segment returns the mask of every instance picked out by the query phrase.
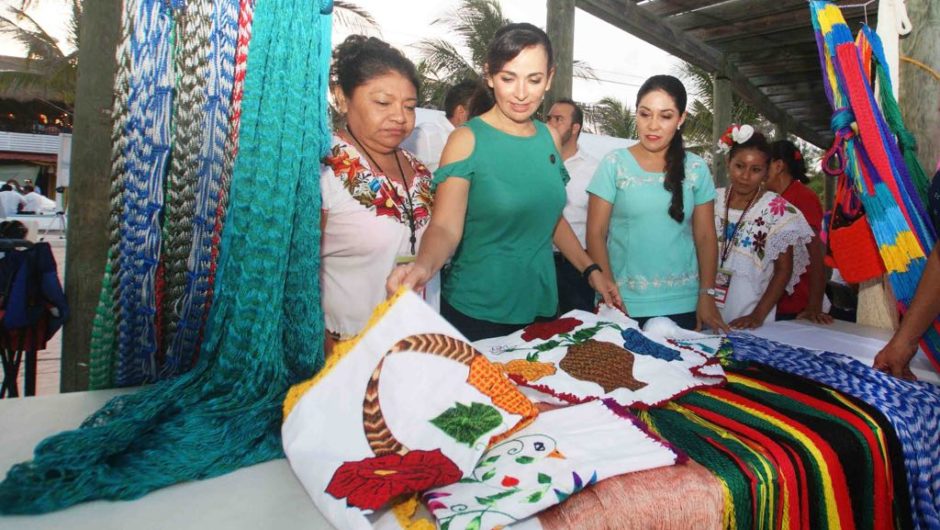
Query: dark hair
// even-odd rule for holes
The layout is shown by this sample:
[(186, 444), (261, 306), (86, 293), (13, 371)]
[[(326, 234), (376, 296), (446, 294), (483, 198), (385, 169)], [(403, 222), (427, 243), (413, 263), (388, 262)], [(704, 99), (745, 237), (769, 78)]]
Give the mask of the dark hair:
[(462, 105), (469, 110), (469, 103), (474, 93), (478, 88), (479, 82), (475, 80), (468, 79), (460, 82), (453, 86), (445, 93), (444, 104), (445, 117), (449, 119), (452, 118), (457, 107)]
[(577, 124), (583, 127), (583, 120), (584, 116), (583, 111), (579, 105), (573, 100), (569, 98), (561, 98), (557, 100), (556, 99), (555, 104), (565, 104), (569, 105), (573, 108), (572, 115), (572, 123)]
[(481, 115), (491, 109), (495, 103), (494, 97), (491, 89), (482, 81), (477, 85), (468, 102), (468, 116), (471, 118)]
[(32, 184), (27, 184), (23, 186), (23, 193), (26, 194), (33, 192), (35, 188)]
[(0, 186), (0, 191), (13, 191), (13, 187), (9, 184), (2, 184), (4, 185)]
[(788, 140), (779, 140), (770, 144), (770, 161), (781, 160), (785, 163), (790, 175), (804, 184), (808, 184), (809, 180), (807, 174), (807, 170), (804, 158), (798, 147), (792, 142)]
[(330, 70), (331, 82), (338, 84), (346, 96), (350, 97), (355, 89), (373, 79), (393, 71), (407, 78), (414, 86), (417, 92), (420, 88), (419, 78), (414, 64), (398, 50), (387, 43), (374, 37), (366, 37), (362, 35), (350, 35), (333, 50), (333, 60)]
[(770, 146), (767, 141), (765, 136), (760, 132), (755, 130), (751, 137), (746, 141), (741, 143), (733, 142), (728, 155), (729, 162), (740, 150), (753, 149), (762, 153), (766, 156), (768, 165), (772, 157)]
[(487, 74), (491, 75), (502, 70), (506, 63), (514, 59), (524, 49), (535, 46), (542, 46), (546, 52), (548, 69), (553, 65), (553, 49), (548, 35), (541, 29), (529, 23), (510, 23), (497, 30), (486, 54), (486, 64)]
[[(684, 219), (683, 190), (683, 184), (685, 177), (685, 151), (681, 128), (675, 132), (666, 152), (664, 188), (672, 194), (668, 213), (676, 222), (681, 223)], [(686, 111), (687, 99), (687, 92), (681, 81), (674, 76), (666, 75), (657, 75), (649, 78), (641, 86), (638, 92), (636, 104), (637, 109), (641, 100), (646, 94), (658, 90), (665, 92), (673, 99), (680, 115)]]
[(7, 239), (25, 239), (28, 233), (28, 229), (25, 224), (17, 220), (0, 221), (0, 238)]

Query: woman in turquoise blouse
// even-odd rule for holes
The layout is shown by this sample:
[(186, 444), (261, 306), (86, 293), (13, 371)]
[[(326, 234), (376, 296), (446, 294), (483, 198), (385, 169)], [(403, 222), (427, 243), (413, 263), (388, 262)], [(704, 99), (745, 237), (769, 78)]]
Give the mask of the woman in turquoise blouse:
[(649, 78), (638, 91), (636, 116), (638, 143), (628, 148), (613, 151), (602, 160), (587, 190), (590, 194), (587, 233), (588, 253), (604, 271), (604, 275), (618, 286), (628, 314), (642, 325), (650, 317), (667, 316), (686, 329), (709, 327), (716, 330), (729, 330), (720, 315), (714, 298), (717, 267), (717, 242), (713, 224), (714, 183), (704, 160), (684, 150), (681, 127), (686, 117), (686, 91), (681, 82), (673, 76), (660, 75)]
[(531, 120), (550, 84), (554, 70), (550, 40), (543, 31), (529, 23), (504, 25), (496, 34), (488, 52), (484, 75), (495, 102), (492, 108), (451, 133), (434, 177), (435, 193), (434, 216), (424, 236), (415, 262), (395, 269), (386, 285), (391, 292), (403, 285), (419, 289), (452, 257), (451, 263), (443, 275), (441, 314), (471, 340), (508, 334), (536, 320), (556, 315), (557, 299), (552, 243), (585, 275), (607, 303), (621, 305), (617, 290), (585, 253), (567, 222), (561, 216), (566, 199), (564, 186), (567, 180), (556, 133), (544, 124)]

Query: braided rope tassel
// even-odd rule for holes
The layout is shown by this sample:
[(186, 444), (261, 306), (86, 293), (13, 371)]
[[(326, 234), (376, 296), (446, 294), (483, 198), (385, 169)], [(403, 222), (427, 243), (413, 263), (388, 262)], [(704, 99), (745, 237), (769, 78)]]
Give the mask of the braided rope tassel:
[(212, 303), (214, 285), (217, 280), (216, 276), (220, 250), (220, 245), (225, 217), (231, 179), (238, 150), (238, 141), (242, 110), (244, 87), (255, 0), (240, 0), (239, 7), (238, 28), (233, 89), (230, 110), (230, 127), (225, 146), (223, 171), (221, 176), (219, 196), (212, 239), (212, 245), (208, 286), (206, 301), (206, 316)]
[[(173, 117), (174, 124), (171, 163), (166, 185), (166, 209), (163, 230), (164, 244), (160, 255), (164, 274), (165, 288), (160, 294), (162, 299), (159, 308), (159, 347), (163, 350), (175, 342), (182, 312), (183, 298), (191, 269), (189, 260), (193, 242), (196, 187), (199, 179), (201, 150), (208, 140), (200, 112), (206, 104), (210, 70), (209, 59), (212, 22), (212, 0), (193, 0), (188, 2), (186, 8), (176, 12), (179, 40), (174, 59), (178, 80)], [(176, 362), (168, 359), (171, 373), (177, 369)]]
[(125, 155), (127, 147), (127, 130), (129, 118), (128, 101), (130, 97), (131, 50), (131, 37), (137, 5), (137, 0), (128, 0), (125, 4), (122, 20), (122, 36), (116, 52), (118, 66), (115, 79), (115, 96), (112, 109), (111, 168), (110, 213), (108, 226), (110, 243), (101, 289), (93, 323), (89, 362), (89, 390), (111, 388), (116, 346), (115, 326), (119, 311), (116, 294), (118, 289), (119, 267), (120, 222), (122, 211), (122, 197), (124, 189)]
[(189, 369), (194, 354), (198, 351), (200, 334), (204, 319), (211, 261), (212, 240), (225, 155), (226, 140), (229, 136), (229, 100), (233, 90), (235, 51), (238, 28), (238, 0), (221, 0), (214, 3), (210, 45), (207, 59), (209, 76), (201, 128), (203, 135), (192, 229), (193, 237), (188, 266), (190, 272), (182, 305), (182, 313), (174, 340), (169, 346), (161, 376), (170, 376)]
[(163, 183), (169, 151), (173, 78), (171, 50), (172, 46), (173, 20), (164, 2), (160, 0), (139, 0), (137, 20), (132, 37), (132, 60), (127, 138), (128, 142), (123, 200), (121, 240), (119, 246), (118, 300), (121, 308), (118, 326), (118, 357), (115, 370), (115, 383), (120, 386), (135, 385), (152, 379), (156, 369), (156, 339), (154, 326), (156, 274), (160, 242), (160, 215), (163, 205)]

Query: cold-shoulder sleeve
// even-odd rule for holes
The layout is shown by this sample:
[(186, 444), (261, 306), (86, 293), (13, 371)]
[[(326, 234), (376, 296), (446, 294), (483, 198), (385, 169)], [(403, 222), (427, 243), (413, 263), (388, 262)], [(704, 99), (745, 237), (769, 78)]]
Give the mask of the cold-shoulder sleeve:
[(432, 182), (432, 190), (451, 177), (463, 178), (471, 183), (475, 174), (475, 166), (471, 156), (464, 159), (450, 163), (440, 167), (434, 172)]

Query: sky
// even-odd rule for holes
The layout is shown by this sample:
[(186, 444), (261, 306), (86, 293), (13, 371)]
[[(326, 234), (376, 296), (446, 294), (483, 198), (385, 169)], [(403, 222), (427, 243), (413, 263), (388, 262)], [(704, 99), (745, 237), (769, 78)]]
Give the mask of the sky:
[[(638, 88), (646, 78), (655, 74), (672, 73), (681, 61), (651, 45), (581, 10), (576, 10), (575, 23), (574, 58), (591, 65), (601, 82), (574, 78), (573, 87), (573, 99), (585, 102), (594, 102), (604, 97), (613, 97), (633, 107)], [(426, 38), (447, 38), (446, 25), (432, 23), (453, 11), (460, 0), (439, 0), (434, 2), (414, 0), (356, 0), (356, 4), (370, 12), (382, 31), (380, 37), (397, 47), (413, 60), (420, 59), (419, 51), (412, 45)], [(542, 28), (546, 26), (546, 0), (501, 0), (504, 16), (515, 22), (529, 22)], [(348, 28), (336, 27), (334, 31), (334, 45), (351, 33)]]
[[(638, 87), (649, 76), (662, 73), (673, 73), (680, 60), (580, 10), (576, 10), (575, 27), (574, 57), (592, 67), (601, 81), (574, 79), (573, 98), (579, 101), (594, 102), (604, 97), (610, 96), (627, 103), (632, 109)], [(425, 38), (448, 38), (446, 26), (432, 23), (455, 9), (460, 0), (354, 0), (356, 4), (373, 15), (381, 32), (380, 37), (402, 50), (407, 56), (416, 61), (421, 57), (414, 44)], [(69, 12), (67, 0), (34, 0), (29, 14), (65, 47), (66, 19)], [(516, 22), (530, 22), (542, 28), (546, 27), (546, 0), (501, 0), (504, 16)], [(0, 36), (0, 55), (24, 56), (26, 51), (4, 36)], [(350, 29), (337, 26), (334, 30), (334, 45), (350, 34)], [(19, 4), (19, 0), (0, 0), (0, 11), (5, 12), (8, 6)]]

